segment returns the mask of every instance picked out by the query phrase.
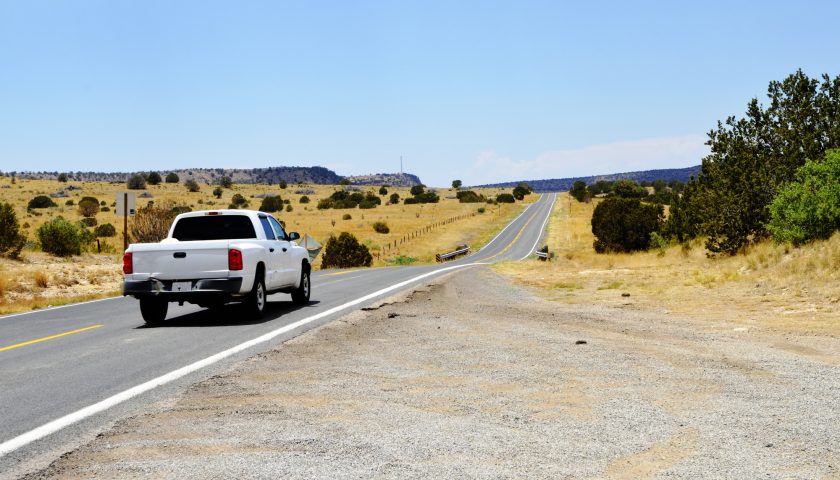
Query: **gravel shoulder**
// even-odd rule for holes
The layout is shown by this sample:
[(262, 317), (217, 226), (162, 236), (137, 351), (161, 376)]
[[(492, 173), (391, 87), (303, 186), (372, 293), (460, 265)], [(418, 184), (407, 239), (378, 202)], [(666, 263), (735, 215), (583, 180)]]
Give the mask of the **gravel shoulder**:
[(719, 318), (701, 320), (614, 306), (569, 304), (546, 300), (482, 267), (457, 272), (305, 334), (195, 386), (177, 398), (150, 407), (145, 414), (120, 421), (90, 443), (66, 455), (30, 478), (441, 478), (464, 477), (493, 478), (840, 478), (840, 338), (755, 331)]

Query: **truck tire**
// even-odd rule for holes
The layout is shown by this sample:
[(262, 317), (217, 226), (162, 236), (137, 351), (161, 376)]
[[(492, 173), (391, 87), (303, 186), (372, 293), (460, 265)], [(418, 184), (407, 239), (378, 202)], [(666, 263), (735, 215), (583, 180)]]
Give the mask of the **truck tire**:
[(146, 324), (151, 326), (160, 324), (165, 320), (168, 309), (168, 302), (157, 298), (141, 298), (139, 301), (141, 314)]
[(245, 298), (245, 305), (250, 315), (254, 318), (261, 318), (264, 313), (266, 302), (266, 293), (264, 281), (262, 276), (258, 276), (255, 280), (252, 290)]
[(311, 290), (311, 281), (309, 269), (303, 268), (301, 275), (301, 279), (299, 287), (292, 291), (291, 296), (294, 303), (299, 305), (306, 304), (309, 302)]

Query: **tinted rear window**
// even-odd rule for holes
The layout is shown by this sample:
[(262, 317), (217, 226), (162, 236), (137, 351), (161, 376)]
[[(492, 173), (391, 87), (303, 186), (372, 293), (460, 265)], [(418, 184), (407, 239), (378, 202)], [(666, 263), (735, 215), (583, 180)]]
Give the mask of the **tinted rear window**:
[(240, 215), (217, 215), (215, 216), (187, 217), (178, 221), (173, 232), (173, 238), (183, 241), (238, 239), (250, 239), (257, 238), (250, 218)]

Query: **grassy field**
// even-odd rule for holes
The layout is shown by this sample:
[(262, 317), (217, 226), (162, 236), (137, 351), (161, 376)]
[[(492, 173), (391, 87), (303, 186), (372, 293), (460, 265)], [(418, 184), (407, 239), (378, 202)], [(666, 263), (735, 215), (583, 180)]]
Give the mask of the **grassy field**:
[(596, 254), (592, 247), (593, 239), (590, 222), (595, 203), (587, 204), (570, 200), (568, 194), (560, 194), (548, 228), (548, 244), (556, 259), (549, 263), (533, 261), (498, 265), (497, 269), (524, 284), (538, 287), (550, 298), (567, 303), (599, 303), (620, 308), (652, 309), (720, 322), (728, 328), (734, 323), (740, 328), (768, 328), (803, 332), (840, 333), (840, 233), (828, 240), (797, 248), (765, 242), (751, 248), (746, 254), (732, 257), (708, 258), (701, 242), (635, 254)]
[[(211, 194), (215, 186), (202, 185), (199, 192), (188, 192), (182, 184), (162, 184), (134, 191), (137, 196), (137, 207), (141, 207), (152, 201), (159, 205), (188, 206), (194, 210), (227, 208), (234, 194), (240, 194), (248, 200), (250, 209), (258, 209), (262, 200), (257, 195), (272, 193), (290, 201), (292, 211), (276, 212), (275, 217), (286, 222), (287, 230), (309, 235), (324, 244), (330, 235), (346, 231), (352, 233), (371, 250), (375, 266), (434, 262), (434, 254), (450, 250), (461, 244), (468, 244), (474, 249), (479, 248), (524, 208), (523, 202), (512, 205), (460, 204), (453, 189), (437, 189), (442, 201), (437, 204), (413, 205), (385, 205), (390, 194), (397, 193), (403, 198), (410, 196), (408, 188), (388, 188), (388, 195), (381, 197), (384, 204), (372, 209), (316, 209), (317, 202), (342, 187), (318, 185), (289, 185), (287, 189), (265, 185), (235, 185), (218, 199)], [(117, 294), (121, 283), (122, 218), (115, 215), (113, 206), (117, 193), (126, 191), (125, 185), (102, 182), (67, 182), (17, 179), (13, 185), (10, 178), (0, 177), (0, 201), (12, 203), (29, 242), (35, 242), (37, 227), (59, 215), (74, 221), (82, 219), (77, 210), (79, 200), (86, 195), (105, 202), (110, 210), (96, 215), (98, 224), (112, 223), (116, 228), (119, 236), (100, 239), (101, 254), (94, 245), (80, 256), (63, 259), (39, 252), (34, 243), (24, 250), (20, 261), (0, 258), (0, 314)], [(64, 188), (68, 197), (52, 199), (59, 206), (45, 209), (27, 210), (27, 202), (38, 195), (50, 195)], [(378, 221), (386, 222), (390, 229), (388, 234), (377, 233), (371, 225)], [(480, 189), (485, 196), (492, 197), (504, 190)], [(360, 187), (362, 192), (378, 192), (378, 187)], [(310, 198), (310, 204), (301, 204), (300, 199), (304, 194)], [(535, 201), (538, 196), (532, 195), (525, 201)], [(66, 190), (70, 184), (80, 189)], [(139, 198), (144, 192), (149, 198)], [(477, 213), (483, 206), (485, 213)], [(65, 205), (71, 199), (74, 205)], [(350, 219), (343, 219), (349, 213)]]

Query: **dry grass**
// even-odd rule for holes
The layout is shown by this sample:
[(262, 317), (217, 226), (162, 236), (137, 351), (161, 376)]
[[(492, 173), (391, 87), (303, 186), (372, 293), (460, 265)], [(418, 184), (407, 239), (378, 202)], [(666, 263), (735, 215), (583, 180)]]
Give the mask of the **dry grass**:
[(701, 242), (684, 245), (674, 245), (664, 250), (630, 254), (596, 254), (592, 248), (593, 238), (589, 221), (595, 204), (582, 204), (560, 195), (548, 228), (548, 243), (551, 251), (557, 253), (552, 263), (537, 262), (507, 263), (496, 268), (523, 283), (542, 288), (550, 298), (572, 303), (602, 303), (622, 308), (654, 309), (708, 320), (726, 325), (737, 323), (744, 327), (840, 333), (840, 233), (828, 240), (797, 249), (767, 242), (754, 246), (746, 254), (733, 257), (708, 258)]
[[(182, 184), (161, 184), (136, 192), (138, 208), (148, 204), (188, 206), (194, 210), (227, 208), (234, 194), (241, 194), (249, 201), (248, 208), (258, 209), (262, 200), (258, 195), (269, 193), (278, 194), (291, 201), (292, 212), (276, 212), (276, 216), (285, 222), (288, 230), (310, 235), (323, 244), (331, 236), (347, 230), (370, 248), (376, 266), (400, 264), (411, 258), (410, 263), (431, 263), (436, 254), (464, 243), (478, 249), (524, 208), (523, 204), (493, 206), (482, 204), (460, 204), (453, 189), (437, 189), (442, 201), (438, 204), (416, 205), (383, 205), (367, 210), (316, 210), (317, 202), (342, 187), (318, 185), (289, 185), (287, 189), (265, 185), (235, 185), (218, 199), (211, 194), (214, 186), (202, 185), (199, 192), (189, 193)], [(80, 220), (78, 201), (86, 195), (105, 201), (111, 211), (99, 213), (96, 217), (99, 224), (110, 223), (116, 227), (118, 237), (100, 239), (103, 254), (89, 253), (69, 259), (60, 259), (46, 255), (29, 246), (23, 250), (21, 261), (0, 260), (0, 278), (5, 283), (0, 290), (0, 313), (39, 308), (76, 295), (80, 298), (110, 295), (119, 290), (121, 280), (122, 218), (115, 215), (113, 206), (117, 193), (126, 191), (124, 183), (90, 182), (69, 182), (65, 184), (55, 181), (18, 179), (14, 185), (9, 178), (0, 177), (0, 201), (11, 202), (30, 242), (34, 242), (36, 229), (42, 224), (60, 215), (72, 221)], [(53, 198), (58, 207), (26, 211), (28, 201), (38, 195), (48, 195), (70, 185), (81, 188), (68, 191), (69, 198)], [(381, 197), (384, 204), (392, 192), (403, 198), (410, 196), (408, 188), (388, 188), (388, 195)], [(386, 222), (390, 230), (388, 234), (377, 233), (372, 226), (377, 221)], [(300, 204), (302, 195), (293, 192), (304, 189), (315, 191), (304, 194), (310, 198), (310, 204)], [(502, 189), (479, 189), (485, 196), (494, 197)], [(40, 280), (35, 280), (36, 270), (51, 273)], [(360, 187), (360, 190), (377, 192), (380, 187)], [(150, 193), (152, 198), (139, 198), (144, 191)], [(343, 214), (350, 214), (352, 219), (342, 220)], [(67, 200), (73, 200), (74, 206), (65, 205)], [(482, 206), (487, 210), (481, 214), (477, 212)], [(528, 199), (535, 202), (536, 195)]]
[(36, 286), (43, 289), (47, 288), (49, 284), (49, 280), (47, 274), (42, 271), (36, 271), (33, 275), (33, 279)]

